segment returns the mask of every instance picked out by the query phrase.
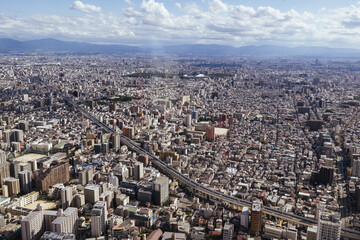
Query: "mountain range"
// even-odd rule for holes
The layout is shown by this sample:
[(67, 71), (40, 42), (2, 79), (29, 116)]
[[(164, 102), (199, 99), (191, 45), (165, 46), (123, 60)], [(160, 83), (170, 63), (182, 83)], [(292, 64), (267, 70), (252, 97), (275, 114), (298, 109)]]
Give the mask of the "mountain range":
[(200, 55), (215, 56), (281, 56), (326, 57), (332, 57), (339, 58), (343, 57), (352, 58), (360, 58), (360, 49), (340, 48), (316, 47), (308, 46), (294, 47), (276, 46), (268, 45), (235, 47), (223, 45), (197, 44), (191, 44), (168, 46), (154, 46), (156, 47), (142, 46), (116, 45), (93, 44), (82, 42), (73, 42), (63, 41), (51, 38), (25, 41), (19, 41), (8, 38), (0, 38), (0, 53), (10, 54), (25, 53), (64, 53), (87, 54), (97, 54), (101, 53), (114, 54), (133, 54), (137, 53), (152, 54)]

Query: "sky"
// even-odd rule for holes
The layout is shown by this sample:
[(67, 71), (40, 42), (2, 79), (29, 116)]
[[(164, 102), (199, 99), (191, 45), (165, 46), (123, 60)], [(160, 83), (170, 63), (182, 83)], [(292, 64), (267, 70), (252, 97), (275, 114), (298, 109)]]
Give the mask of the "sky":
[(29, 40), (45, 38), (54, 38), (67, 41), (76, 41), (106, 44), (149, 45), (208, 44), (216, 44), (236, 46), (255, 45), (307, 46), (347, 47), (360, 48), (360, 0), (223, 0), (74, 0), (0, 0), (0, 38), (11, 38), (19, 40)]

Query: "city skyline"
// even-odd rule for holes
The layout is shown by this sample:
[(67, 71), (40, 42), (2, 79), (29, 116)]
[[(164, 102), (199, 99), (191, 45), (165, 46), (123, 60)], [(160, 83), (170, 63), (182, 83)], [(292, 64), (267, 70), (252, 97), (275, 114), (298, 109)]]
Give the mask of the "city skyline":
[(201, 1), (165, 1), (145, 0), (141, 1), (127, 0), (105, 1), (92, 0), (72, 1), (47, 1), (41, 0), (34, 2), (16, 0), (9, 3), (0, 3), (0, 37), (13, 38), (19, 40), (27, 40), (43, 38), (53, 38), (69, 41), (80, 41), (93, 43), (112, 44), (145, 45), (152, 46), (186, 44), (215, 44), (236, 46), (253, 45), (312, 46), (342, 47), (359, 48), (360, 8), (360, 1), (303, 1), (299, 3), (292, 1), (223, 1), (219, 0)]

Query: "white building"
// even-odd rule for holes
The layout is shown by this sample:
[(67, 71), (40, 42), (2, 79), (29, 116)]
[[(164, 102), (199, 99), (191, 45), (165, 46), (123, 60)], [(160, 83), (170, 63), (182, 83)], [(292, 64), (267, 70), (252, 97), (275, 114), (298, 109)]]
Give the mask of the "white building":
[(91, 223), (91, 232), (93, 237), (95, 237), (103, 235), (105, 232), (107, 221), (107, 207), (106, 202), (102, 201), (99, 201), (95, 203), (92, 210)]
[(318, 227), (317, 240), (335, 240), (340, 239), (341, 229), (341, 223), (340, 216), (337, 212), (337, 214), (333, 214), (325, 212), (320, 211), (319, 214)]

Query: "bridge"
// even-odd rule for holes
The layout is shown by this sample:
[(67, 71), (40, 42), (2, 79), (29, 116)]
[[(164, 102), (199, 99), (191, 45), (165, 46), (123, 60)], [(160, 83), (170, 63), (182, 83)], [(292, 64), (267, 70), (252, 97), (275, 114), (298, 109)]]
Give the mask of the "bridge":
[[(184, 176), (172, 167), (163, 162), (157, 157), (141, 148), (133, 141), (120, 133), (120, 142), (137, 152), (137, 153), (147, 155), (153, 164), (169, 176), (190, 188), (197, 194), (228, 204), (231, 206), (240, 207), (251, 207), (251, 202), (221, 193), (217, 191), (209, 189), (205, 187), (193, 180)], [(303, 226), (310, 226), (317, 225), (317, 221), (312, 219), (286, 212), (266, 206), (264, 206), (263, 211), (265, 214), (291, 222)], [(101, 122), (95, 117), (66, 96), (60, 93), (56, 93), (63, 98), (65, 102), (73, 107), (94, 123), (108, 133), (117, 133), (114, 129)], [(341, 233), (342, 237), (353, 239), (360, 239), (360, 232), (347, 228), (342, 228)]]

